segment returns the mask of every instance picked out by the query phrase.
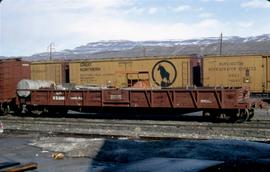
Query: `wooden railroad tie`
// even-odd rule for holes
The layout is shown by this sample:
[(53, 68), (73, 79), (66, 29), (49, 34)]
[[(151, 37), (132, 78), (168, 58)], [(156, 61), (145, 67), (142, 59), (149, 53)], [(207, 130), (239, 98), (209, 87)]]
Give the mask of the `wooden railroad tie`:
[(4, 163), (0, 163), (0, 172), (23, 172), (25, 171), (37, 169), (37, 163), (32, 162), (28, 163), (22, 164), (19, 162), (2, 162)]

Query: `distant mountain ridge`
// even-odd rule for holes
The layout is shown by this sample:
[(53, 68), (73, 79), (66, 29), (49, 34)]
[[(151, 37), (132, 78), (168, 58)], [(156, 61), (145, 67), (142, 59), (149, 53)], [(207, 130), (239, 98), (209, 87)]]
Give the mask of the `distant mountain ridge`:
[[(91, 42), (85, 45), (80, 46), (73, 49), (68, 49), (61, 51), (52, 53), (53, 59), (79, 59), (98, 58), (121, 57), (133, 57), (148, 56), (171, 55), (177, 55), (198, 54), (202, 55), (213, 54), (219, 54), (220, 38), (218, 37), (209, 37), (205, 38), (182, 40), (171, 40), (149, 41), (140, 41), (118, 40), (112, 40), (95, 42)], [(270, 34), (263, 34), (263, 35), (248, 37), (230, 36), (232, 37), (223, 37), (222, 48), (222, 54), (270, 54)], [(27, 58), (33, 60), (42, 60), (49, 59), (49, 52), (44, 52), (42, 53), (35, 54)]]

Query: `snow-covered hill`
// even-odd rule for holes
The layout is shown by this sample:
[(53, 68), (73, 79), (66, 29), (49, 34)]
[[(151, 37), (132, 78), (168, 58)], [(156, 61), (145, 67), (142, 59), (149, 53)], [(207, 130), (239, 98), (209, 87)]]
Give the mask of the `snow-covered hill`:
[[(59, 59), (66, 58), (64, 59), (91, 58), (118, 57), (124, 57), (162, 55), (169, 55), (198, 54), (215, 54), (219, 53), (219, 45), (220, 37), (208, 37), (206, 38), (193, 39), (185, 40), (171, 40), (149, 41), (140, 41), (118, 40), (101, 41), (97, 42), (91, 42), (85, 45), (80, 46), (73, 49), (68, 49), (58, 52), (53, 52), (53, 58)], [(228, 37), (223, 37), (223, 42), (222, 53), (225, 54), (270, 54), (270, 34), (266, 34), (257, 36), (249, 37), (240, 37), (236, 36)], [(35, 54), (30, 58), (35, 60), (48, 59), (50, 53), (46, 52), (42, 52), (44, 53)]]

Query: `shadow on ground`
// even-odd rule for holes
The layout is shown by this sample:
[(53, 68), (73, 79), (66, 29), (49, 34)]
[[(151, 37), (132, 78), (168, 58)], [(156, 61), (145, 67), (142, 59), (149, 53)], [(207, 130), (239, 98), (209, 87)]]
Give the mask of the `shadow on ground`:
[(261, 172), (270, 171), (270, 144), (252, 142), (240, 141), (216, 140), (190, 141), (146, 141), (124, 140), (105, 140), (99, 151), (93, 159), (93, 163), (89, 167), (88, 171), (137, 171), (153, 172), (160, 171), (199, 171), (203, 172), (210, 171), (232, 171)]
[(183, 112), (171, 111), (168, 110), (164, 111), (160, 110), (152, 111), (145, 111), (141, 110), (135, 111), (121, 111), (123, 110), (116, 111), (112, 111), (104, 110), (104, 111), (84, 113), (80, 112), (70, 111), (66, 114), (49, 114), (47, 113), (39, 115), (31, 114), (27, 114), (13, 115), (16, 116), (39, 117), (61, 118), (75, 118), (96, 119), (113, 119), (126, 120), (124, 119), (133, 120), (147, 120), (168, 121), (184, 121), (205, 122), (212, 122), (216, 123), (223, 122), (227, 122), (231, 123), (232, 122), (227, 119), (218, 119), (216, 118), (214, 119), (208, 116), (202, 116), (202, 111), (188, 111), (188, 110)]

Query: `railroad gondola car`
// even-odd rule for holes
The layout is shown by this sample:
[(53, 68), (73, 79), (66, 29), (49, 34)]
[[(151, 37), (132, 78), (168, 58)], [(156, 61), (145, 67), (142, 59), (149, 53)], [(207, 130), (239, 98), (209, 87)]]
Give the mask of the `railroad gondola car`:
[[(211, 117), (224, 117), (228, 118), (232, 121), (243, 121), (250, 120), (254, 114), (254, 108), (258, 105), (250, 100), (248, 91), (242, 88), (236, 89), (214, 88), (189, 88), (163, 89), (159, 88), (153, 89), (145, 89), (123, 88), (119, 89), (115, 88), (88, 87), (82, 88), (75, 88), (71, 89), (57, 86), (56, 88), (50, 87), (38, 89), (31, 89), (31, 87), (23, 88), (17, 90), (18, 96), (17, 102), (23, 113), (24, 112), (38, 111), (45, 112), (52, 114), (57, 112), (62, 113), (72, 110), (86, 112), (97, 110), (103, 110), (108, 109), (112, 111), (119, 109), (125, 111), (127, 110), (132, 111), (143, 110), (162, 111), (166, 112), (171, 110), (178, 112), (189, 110), (190, 111), (204, 111), (204, 113), (209, 113)], [(36, 81), (28, 81), (32, 83)]]

